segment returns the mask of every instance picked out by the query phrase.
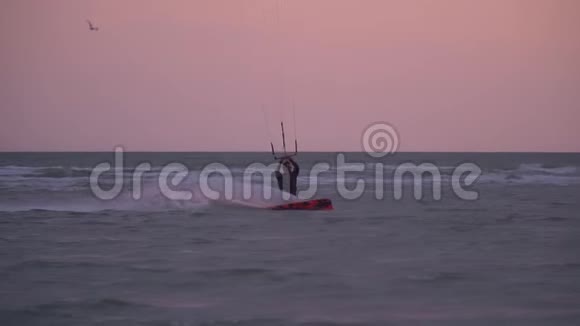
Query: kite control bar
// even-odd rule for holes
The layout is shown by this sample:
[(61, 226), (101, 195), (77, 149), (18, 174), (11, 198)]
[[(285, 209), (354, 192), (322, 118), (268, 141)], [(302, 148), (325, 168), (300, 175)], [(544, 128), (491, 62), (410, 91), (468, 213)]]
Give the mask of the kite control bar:
[(296, 138), (295, 140), (295, 152), (292, 154), (288, 154), (286, 148), (285, 134), (284, 129), (284, 125), (282, 121), (281, 124), (281, 129), (283, 146), (284, 154), (283, 156), (277, 156), (274, 147), (273, 143), (271, 141), (271, 148), (272, 154), (276, 160), (279, 160), (292, 157), (297, 155), (298, 151), (298, 147)]

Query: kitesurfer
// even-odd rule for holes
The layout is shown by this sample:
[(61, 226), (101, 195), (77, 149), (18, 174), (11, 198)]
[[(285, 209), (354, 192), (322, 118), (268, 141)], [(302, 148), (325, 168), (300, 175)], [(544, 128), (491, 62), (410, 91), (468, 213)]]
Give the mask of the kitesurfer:
[(297, 163), (290, 157), (285, 157), (279, 161), (279, 165), (277, 170), (276, 170), (275, 174), (278, 184), (280, 190), (284, 191), (284, 174), (286, 174), (289, 178), (289, 192), (293, 195), (297, 195), (297, 179), (299, 172), (299, 167)]

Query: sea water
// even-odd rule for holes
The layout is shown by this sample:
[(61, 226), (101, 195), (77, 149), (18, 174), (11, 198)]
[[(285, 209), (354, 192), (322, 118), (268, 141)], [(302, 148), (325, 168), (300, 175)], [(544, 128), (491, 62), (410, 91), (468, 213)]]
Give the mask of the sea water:
[[(318, 175), (315, 198), (332, 198), (335, 211), (278, 211), (229, 205), (205, 198), (193, 180), (181, 187), (192, 188), (191, 200), (171, 200), (156, 189), (160, 172), (166, 164), (180, 162), (195, 176), (211, 163), (221, 163), (239, 177), (250, 163), (271, 164), (273, 159), (266, 153), (126, 153), (123, 180), (130, 184), (133, 169), (142, 162), (150, 162), (151, 170), (143, 175), (143, 195), (135, 201), (128, 185), (114, 201), (97, 199), (89, 183), (90, 172), (99, 162), (114, 162), (113, 153), (4, 153), (0, 155), (0, 325), (580, 325), (580, 154), (474, 153), (400, 153), (376, 159), (362, 153), (343, 153), (347, 165), (337, 165), (337, 153), (302, 153), (296, 158), (302, 169), (298, 184), (300, 191), (310, 187), (309, 170), (318, 163), (328, 163), (331, 169)], [(402, 183), (402, 198), (396, 200), (394, 172), (403, 163), (435, 165), (441, 172), (441, 199), (434, 198), (433, 176), (422, 179), (422, 198), (414, 198), (415, 183), (409, 173)], [(465, 200), (452, 189), (452, 176), (457, 166), (467, 163), (479, 166), (482, 175), (464, 189), (477, 192), (477, 200)], [(352, 191), (360, 180), (366, 187), (356, 199), (345, 199), (341, 185)], [(104, 189), (112, 186), (111, 174), (99, 181)], [(358, 162), (364, 166), (364, 171), (348, 172)], [(384, 175), (377, 177), (376, 164), (381, 164)], [(383, 190), (382, 198), (376, 195), (379, 188)]]

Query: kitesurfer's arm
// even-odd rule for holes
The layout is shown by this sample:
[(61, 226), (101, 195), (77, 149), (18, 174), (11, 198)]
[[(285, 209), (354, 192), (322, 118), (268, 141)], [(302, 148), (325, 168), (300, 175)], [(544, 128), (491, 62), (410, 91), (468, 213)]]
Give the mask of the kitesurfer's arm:
[(293, 168), (292, 170), (292, 174), (297, 175), (299, 174), (299, 166), (292, 158), (288, 158), (289, 161)]

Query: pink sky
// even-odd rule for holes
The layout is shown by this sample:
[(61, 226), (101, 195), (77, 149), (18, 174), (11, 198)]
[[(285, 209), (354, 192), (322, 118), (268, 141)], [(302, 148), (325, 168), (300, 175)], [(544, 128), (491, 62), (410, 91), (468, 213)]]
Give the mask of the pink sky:
[[(278, 136), (277, 121), (284, 117), (292, 136), (292, 101), (296, 103), (297, 130), (302, 150), (362, 151), (360, 140), (364, 127), (375, 121), (387, 121), (398, 129), (402, 151), (580, 151), (580, 0), (240, 0), (163, 0), (3, 0), (0, 13), (0, 151), (109, 150), (119, 143), (129, 150), (194, 151), (269, 150), (270, 135)], [(90, 33), (85, 22), (90, 17), (102, 30)], [(268, 113), (270, 128), (266, 128), (262, 105)], [(275, 12), (279, 1), (279, 20)]]

